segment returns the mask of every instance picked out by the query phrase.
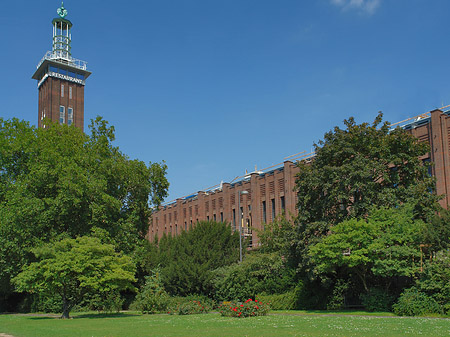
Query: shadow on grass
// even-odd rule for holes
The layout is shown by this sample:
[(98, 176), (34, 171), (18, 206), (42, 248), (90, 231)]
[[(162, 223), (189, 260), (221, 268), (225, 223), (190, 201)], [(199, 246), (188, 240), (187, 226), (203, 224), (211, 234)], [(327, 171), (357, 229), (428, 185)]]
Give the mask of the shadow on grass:
[(141, 316), (140, 314), (136, 313), (125, 313), (119, 312), (121, 313), (94, 313), (76, 314), (78, 315), (71, 317), (75, 319), (80, 318), (96, 319), (99, 318), (123, 318), (128, 317)]
[[(136, 313), (80, 313), (76, 313), (70, 316), (69, 320), (82, 318), (86, 319), (92, 319), (113, 318), (124, 318), (128, 317), (141, 316)], [(40, 315), (29, 314), (29, 319), (34, 320), (52, 320), (61, 318), (61, 314), (44, 314)]]

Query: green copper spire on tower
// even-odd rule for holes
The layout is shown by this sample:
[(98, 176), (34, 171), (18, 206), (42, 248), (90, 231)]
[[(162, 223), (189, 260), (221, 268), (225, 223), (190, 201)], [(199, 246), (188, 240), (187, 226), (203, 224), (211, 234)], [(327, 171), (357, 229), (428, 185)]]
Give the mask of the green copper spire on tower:
[(61, 18), (65, 18), (63, 17), (67, 16), (68, 12), (64, 7), (64, 5), (62, 1), (61, 7), (57, 9), (57, 13)]

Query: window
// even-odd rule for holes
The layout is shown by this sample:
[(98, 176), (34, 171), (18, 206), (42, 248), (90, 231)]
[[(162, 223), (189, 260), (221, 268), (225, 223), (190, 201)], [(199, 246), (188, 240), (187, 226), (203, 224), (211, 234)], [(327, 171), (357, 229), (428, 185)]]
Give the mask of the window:
[(240, 210), (240, 217), (239, 219), (241, 229), (243, 227), (244, 215), (243, 207), (241, 207)]
[(69, 126), (72, 125), (73, 121), (73, 108), (69, 107), (68, 110), (68, 123), (67, 123)]
[(69, 99), (72, 99), (72, 87), (69, 87)]
[(236, 230), (236, 214), (235, 209), (232, 210), (233, 222), (233, 229)]
[(64, 124), (65, 122), (65, 108), (64, 106), (60, 106), (60, 124)]
[(275, 199), (271, 199), (272, 209), (272, 220), (273, 222), (276, 216), (275, 203)]
[(262, 215), (263, 219), (263, 223), (266, 224), (267, 222), (266, 207), (266, 201), (262, 201), (262, 210), (263, 214)]
[(207, 216), (207, 221), (209, 221), (209, 216)]
[(425, 166), (427, 166), (428, 171), (428, 175), (431, 176), (433, 175), (432, 169), (432, 165), (430, 165), (431, 161), (431, 159), (429, 158), (425, 158), (427, 159), (423, 159), (422, 161)]
[(213, 214), (213, 218), (215, 222), (216, 220), (216, 214)]
[(61, 84), (61, 97), (64, 97), (64, 86), (65, 85)]
[(220, 215), (221, 220), (219, 221), (223, 222), (224, 220), (223, 216), (223, 212), (221, 212)]
[(285, 198), (283, 195), (280, 199), (281, 203), (281, 208), (283, 213), (285, 210)]
[(184, 227), (185, 231), (187, 231), (187, 223), (185, 220)]

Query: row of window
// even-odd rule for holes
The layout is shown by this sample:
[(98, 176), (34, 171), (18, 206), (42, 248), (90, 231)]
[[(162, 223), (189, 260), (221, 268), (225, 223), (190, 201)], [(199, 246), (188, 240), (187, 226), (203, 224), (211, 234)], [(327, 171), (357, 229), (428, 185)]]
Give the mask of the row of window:
[[(267, 215), (267, 208), (266, 201), (262, 201), (262, 223), (265, 224), (268, 222)], [(236, 211), (234, 207), (232, 210), (232, 224), (233, 230), (238, 230), (237, 224)], [(276, 203), (275, 199), (271, 199), (271, 208), (272, 222), (276, 217)], [(251, 214), (252, 210), (251, 205), (248, 205), (248, 218), (246, 219), (247, 223), (247, 228), (250, 228), (252, 225), (252, 216)], [(282, 212), (285, 212), (286, 208), (285, 201), (285, 197), (281, 195), (280, 200), (280, 204)], [(240, 214), (241, 218), (240, 219), (244, 220), (244, 210), (242, 206), (240, 209)], [(220, 221), (223, 222), (224, 218), (223, 212), (220, 212)], [(214, 213), (211, 220), (217, 221), (217, 215)], [(167, 222), (167, 216), (168, 215), (164, 214), (164, 224), (168, 223)], [(211, 216), (207, 215), (205, 220), (209, 221)], [(171, 221), (171, 215), (169, 212), (169, 224)], [(158, 227), (158, 218), (156, 218), (156, 227)], [(185, 221), (185, 228), (187, 231), (187, 224)], [(176, 221), (176, 214), (175, 219)], [(191, 222), (192, 225), (192, 219)]]
[[(72, 125), (73, 121), (74, 114), (73, 109), (72, 107), (68, 107), (67, 112), (67, 123), (69, 126)], [(65, 108), (64, 106), (60, 106), (60, 116), (59, 120), (60, 124), (65, 124)]]
[[(61, 97), (64, 97), (64, 84), (61, 84)], [(73, 87), (69, 86), (69, 99), (72, 99), (72, 88)]]

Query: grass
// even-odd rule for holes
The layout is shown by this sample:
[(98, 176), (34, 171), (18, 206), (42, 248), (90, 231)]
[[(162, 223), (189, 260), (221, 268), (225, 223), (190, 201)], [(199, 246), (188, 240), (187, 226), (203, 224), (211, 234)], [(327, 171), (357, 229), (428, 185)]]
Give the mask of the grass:
[(6, 333), (18, 337), (44, 337), (124, 336), (128, 337), (155, 336), (366, 336), (434, 336), (450, 336), (450, 319), (395, 317), (355, 316), (336, 314), (320, 314), (308, 312), (275, 312), (269, 316), (238, 319), (234, 318), (226, 318), (214, 313), (210, 314), (182, 316), (172, 315), (142, 315), (137, 313), (103, 314), (96, 314), (76, 313), (71, 320), (62, 320), (52, 317), (28, 315), (0, 315), (0, 333)]

